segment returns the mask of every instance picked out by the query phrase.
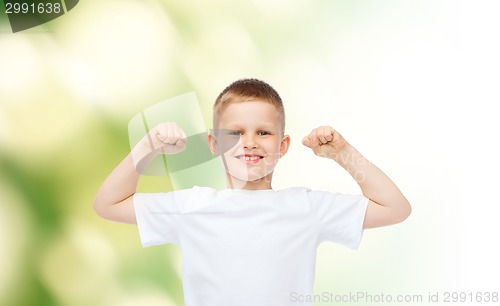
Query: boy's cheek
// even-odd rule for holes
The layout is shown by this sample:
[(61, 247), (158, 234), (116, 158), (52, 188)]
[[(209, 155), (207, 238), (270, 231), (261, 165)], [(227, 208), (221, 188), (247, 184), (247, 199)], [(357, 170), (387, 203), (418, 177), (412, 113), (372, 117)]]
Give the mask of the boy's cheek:
[(221, 153), (232, 152), (233, 152), (238, 149), (237, 148), (241, 146), (241, 142), (239, 141), (239, 137), (238, 139), (223, 139), (219, 144), (219, 149)]
[(213, 137), (216, 139), (218, 153), (221, 154), (225, 154), (226, 152), (234, 150), (241, 145), (241, 137), (237, 135), (230, 135), (229, 133), (234, 132), (231, 130), (220, 129), (215, 131), (214, 132), (216, 136), (217, 137)]
[(278, 153), (270, 155), (268, 155), (263, 161), (266, 168), (267, 169), (271, 168), (272, 170), (276, 166), (279, 160), (280, 156), (280, 154)]

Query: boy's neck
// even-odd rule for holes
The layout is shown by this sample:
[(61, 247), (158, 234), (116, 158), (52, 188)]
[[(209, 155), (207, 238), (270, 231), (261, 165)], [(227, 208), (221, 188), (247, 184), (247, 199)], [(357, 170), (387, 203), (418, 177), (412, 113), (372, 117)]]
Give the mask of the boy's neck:
[(246, 181), (240, 180), (232, 176), (226, 172), (226, 176), (227, 188), (230, 189), (256, 190), (268, 190), (272, 189), (272, 173), (258, 180), (252, 181)]

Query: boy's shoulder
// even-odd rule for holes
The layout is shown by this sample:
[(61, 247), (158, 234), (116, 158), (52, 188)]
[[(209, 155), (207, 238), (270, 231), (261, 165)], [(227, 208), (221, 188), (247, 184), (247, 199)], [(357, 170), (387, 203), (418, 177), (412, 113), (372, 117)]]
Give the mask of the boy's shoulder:
[[(315, 190), (305, 187), (291, 187), (275, 190), (249, 190), (227, 189), (219, 190), (209, 187), (194, 186), (190, 188), (161, 193), (140, 194), (136, 194), (137, 205), (148, 204), (155, 208), (159, 207), (178, 212), (182, 214), (187, 214), (202, 211), (209, 211), (213, 209), (239, 209), (243, 207), (252, 207), (253, 210), (258, 207), (271, 208), (288, 211), (321, 211), (333, 209), (333, 210), (363, 202), (366, 199), (361, 195), (350, 195), (321, 190)], [(257, 203), (262, 205), (254, 205)]]

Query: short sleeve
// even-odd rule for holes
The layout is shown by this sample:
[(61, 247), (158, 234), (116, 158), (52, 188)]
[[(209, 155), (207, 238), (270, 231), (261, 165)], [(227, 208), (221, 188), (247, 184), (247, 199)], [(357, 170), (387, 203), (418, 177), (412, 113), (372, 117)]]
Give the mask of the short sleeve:
[(169, 243), (178, 244), (177, 232), (178, 228), (178, 222), (180, 211), (179, 207), (188, 200), (189, 192), (184, 191), (178, 191), (166, 193), (136, 193), (134, 196), (134, 208), (140, 237), (142, 246), (145, 247)]
[(318, 244), (324, 241), (329, 241), (337, 243), (353, 249), (358, 249), (363, 233), (363, 223), (368, 203), (368, 199), (362, 195), (351, 195), (321, 191), (309, 191), (308, 196), (316, 219), (318, 224)]

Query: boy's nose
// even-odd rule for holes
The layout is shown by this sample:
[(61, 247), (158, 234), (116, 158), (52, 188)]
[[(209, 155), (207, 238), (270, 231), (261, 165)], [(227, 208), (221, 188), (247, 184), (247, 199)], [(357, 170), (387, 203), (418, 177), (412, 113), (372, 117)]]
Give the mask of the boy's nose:
[(258, 146), (258, 145), (254, 136), (252, 135), (244, 135), (242, 136), (241, 136), (243, 147), (249, 149), (257, 148)]

